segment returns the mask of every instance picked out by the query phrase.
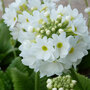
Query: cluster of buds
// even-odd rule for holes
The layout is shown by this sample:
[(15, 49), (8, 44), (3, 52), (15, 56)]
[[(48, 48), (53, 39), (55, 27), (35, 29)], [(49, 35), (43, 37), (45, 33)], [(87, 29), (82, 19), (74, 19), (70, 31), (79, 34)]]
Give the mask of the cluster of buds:
[(59, 76), (55, 78), (51, 79), (48, 79), (47, 82), (47, 88), (50, 90), (74, 90), (74, 86), (75, 86), (77, 81), (76, 80), (72, 80), (72, 79), (70, 75), (65, 75), (67, 76)]
[[(41, 28), (38, 28), (34, 31), (38, 33), (37, 35), (39, 36), (42, 37), (46, 36), (50, 38), (51, 36), (52, 38), (52, 34), (56, 34), (60, 35), (62, 32), (66, 32), (68, 36), (68, 33), (72, 34), (71, 33), (73, 34), (71, 35), (76, 35), (72, 32), (71, 27), (67, 27), (69, 23), (69, 19), (73, 19), (70, 17), (66, 17), (66, 20), (62, 23), (61, 24), (62, 19), (62, 15), (58, 15), (56, 21), (55, 20), (51, 20), (50, 18), (50, 14), (47, 14), (46, 16), (48, 20), (48, 23), (43, 21), (42, 19), (38, 22), (43, 25), (42, 26)], [(40, 35), (38, 35), (38, 34), (39, 34)]]

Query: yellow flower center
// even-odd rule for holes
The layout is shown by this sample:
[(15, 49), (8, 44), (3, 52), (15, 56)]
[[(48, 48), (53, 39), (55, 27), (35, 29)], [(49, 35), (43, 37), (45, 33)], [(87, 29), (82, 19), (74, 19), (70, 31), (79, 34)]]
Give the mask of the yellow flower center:
[(43, 20), (44, 19), (41, 19), (37, 22), (40, 24), (42, 24)]
[(16, 21), (16, 17), (14, 17), (14, 21)]
[(77, 27), (75, 27), (75, 31), (77, 31)]
[(57, 44), (57, 48), (62, 48), (63, 46), (64, 45), (60, 42), (58, 43)]
[(74, 48), (72, 47), (69, 52), (71, 54), (74, 52)]
[(42, 50), (45, 51), (49, 50), (48, 49), (46, 46), (42, 46)]
[(29, 22), (28, 18), (27, 17), (26, 22)]

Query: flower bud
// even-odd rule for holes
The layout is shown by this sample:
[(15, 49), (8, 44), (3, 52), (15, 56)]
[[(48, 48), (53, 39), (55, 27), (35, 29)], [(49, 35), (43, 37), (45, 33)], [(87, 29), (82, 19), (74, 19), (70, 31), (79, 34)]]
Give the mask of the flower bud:
[(53, 88), (52, 90), (57, 90), (57, 88)]
[(41, 38), (41, 35), (37, 35), (37, 38)]
[(52, 28), (53, 33), (55, 30), (55, 28)]
[(63, 88), (59, 88), (59, 90), (65, 90)]
[(76, 80), (72, 80), (72, 83), (75, 85), (77, 81)]
[(60, 21), (55, 21), (55, 24), (58, 24), (59, 22)]
[(44, 30), (39, 31), (42, 33), (44, 33)]
[(62, 23), (60, 23), (59, 22), (58, 27), (61, 27), (62, 25)]
[(51, 31), (49, 30), (47, 30), (46, 33), (48, 35), (50, 35)]
[(48, 11), (43, 14), (47, 17), (51, 16), (50, 15), (50, 13)]
[(72, 89), (74, 86), (74, 84), (71, 83), (70, 86)]
[(39, 32), (40, 30), (40, 28), (37, 28), (36, 31)]
[(61, 33), (65, 31), (63, 29), (59, 29), (59, 33)]
[(52, 89), (52, 84), (50, 83), (48, 83), (47, 86), (48, 89)]
[(52, 81), (53, 80), (49, 79), (48, 78), (47, 83), (52, 83)]

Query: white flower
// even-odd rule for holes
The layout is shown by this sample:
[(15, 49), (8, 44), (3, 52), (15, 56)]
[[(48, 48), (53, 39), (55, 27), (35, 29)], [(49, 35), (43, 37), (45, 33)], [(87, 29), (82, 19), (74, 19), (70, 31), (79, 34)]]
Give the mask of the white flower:
[(45, 37), (42, 39), (38, 38), (36, 39), (36, 43), (33, 44), (31, 49), (33, 49), (30, 51), (33, 51), (31, 52), (35, 54), (37, 59), (41, 59), (46, 61), (46, 60), (54, 58), (53, 52), (54, 52), (53, 44), (51, 40), (49, 40)]
[(2, 11), (3, 10), (2, 5), (2, 4), (1, 0), (0, 1), (0, 10)]
[(46, 75), (49, 76), (51, 76), (55, 74), (58, 75), (62, 75), (62, 73), (64, 70), (64, 68), (62, 64), (58, 62), (53, 62), (43, 61), (39, 61), (38, 65), (36, 67), (35, 71), (38, 71), (39, 69), (40, 73), (41, 78), (42, 77)]
[(29, 4), (28, 5), (29, 8), (31, 8), (31, 10), (37, 9), (41, 9), (41, 1), (39, 0), (28, 0)]
[(20, 30), (18, 37), (19, 35), (18, 40), (18, 41), (22, 43), (23, 41), (28, 40), (33, 40), (35, 38), (35, 34), (30, 32), (25, 32), (21, 30), (21, 32)]
[(68, 36), (70, 43), (70, 47), (71, 47), (69, 51), (69, 53), (65, 59), (68, 61), (69, 60), (72, 62), (77, 62), (78, 59), (83, 59), (81, 58), (85, 55), (84, 54), (86, 48), (86, 44), (79, 41), (81, 39), (78, 37), (73, 38), (71, 35), (69, 38)]
[[(88, 27), (86, 25), (86, 20), (84, 20), (82, 14), (80, 14), (75, 20), (74, 19), (72, 23), (71, 26), (72, 24), (72, 29), (74, 33), (81, 35), (83, 34), (87, 34), (88, 32)], [(78, 23), (77, 24), (77, 22), (78, 22)]]
[(14, 27), (17, 21), (17, 14), (14, 8), (13, 10), (12, 8), (10, 9), (6, 8), (5, 10), (5, 14), (3, 15), (3, 19), (4, 19), (6, 24), (12, 28)]
[(62, 58), (66, 57), (69, 51), (70, 46), (67, 38), (66, 37), (66, 33), (64, 32), (59, 35), (59, 36), (55, 34), (52, 35), (54, 42), (53, 40), (55, 47), (55, 55), (58, 59), (58, 57)]
[(23, 14), (19, 15), (18, 18), (18, 22), (21, 23), (21, 24), (26, 31), (30, 25), (31, 20), (31, 16), (28, 12), (24, 11)]
[(24, 0), (17, 0), (9, 6), (9, 8), (6, 8), (5, 11), (6, 11), (4, 15), (3, 16), (4, 21), (9, 27), (10, 25), (11, 36), (12, 34), (13, 38), (18, 40), (21, 44), (20, 48), (19, 48), (21, 52), (20, 57), (21, 55), (23, 59), (22, 60), (23, 64), (28, 66), (33, 69), (37, 72), (40, 71), (40, 76), (42, 77), (46, 75), (49, 76), (51, 76), (55, 74), (58, 75), (62, 75), (62, 73), (68, 71), (73, 65), (76, 69), (76, 67), (81, 61), (84, 56), (88, 54), (87, 50), (89, 50), (90, 48), (90, 38), (86, 24), (86, 21), (81, 13), (80, 15), (77, 9), (74, 9), (72, 10), (70, 5), (63, 7), (61, 4), (57, 9), (56, 6), (55, 0), (42, 0), (44, 1), (43, 3), (45, 4), (42, 4), (40, 0), (28, 0), (30, 1)]
[(41, 26), (41, 24), (44, 22), (46, 22), (46, 17), (44, 17), (44, 13), (42, 12), (40, 13), (39, 11), (35, 11), (34, 10), (33, 15), (31, 18), (31, 25), (36, 28), (42, 27)]
[(88, 8), (85, 8), (85, 13), (90, 13), (90, 7), (86, 7)]

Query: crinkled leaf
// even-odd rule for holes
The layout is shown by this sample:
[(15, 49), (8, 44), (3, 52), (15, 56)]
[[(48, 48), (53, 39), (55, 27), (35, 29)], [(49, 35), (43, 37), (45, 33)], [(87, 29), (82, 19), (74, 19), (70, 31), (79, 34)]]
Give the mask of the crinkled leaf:
[(76, 73), (72, 68), (71, 73), (71, 75), (73, 79), (77, 81), (77, 83), (75, 89), (76, 90), (90, 90), (90, 79), (88, 79), (88, 78), (84, 76), (79, 74), (80, 73)]

